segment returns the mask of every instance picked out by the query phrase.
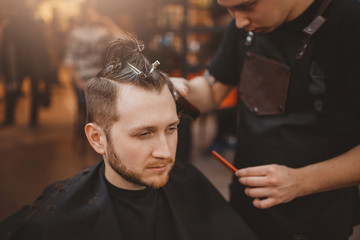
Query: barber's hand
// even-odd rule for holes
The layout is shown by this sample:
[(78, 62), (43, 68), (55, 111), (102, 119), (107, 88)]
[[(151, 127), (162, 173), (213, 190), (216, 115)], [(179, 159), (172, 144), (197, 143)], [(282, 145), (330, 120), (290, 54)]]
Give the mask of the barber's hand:
[(254, 198), (253, 205), (258, 208), (263, 209), (268, 208), (283, 203), (289, 202), (298, 196), (300, 187), (300, 180), (295, 169), (280, 165), (271, 164), (273, 165), (266, 165), (241, 169), (234, 174), (238, 177), (240, 183), (246, 186), (245, 193), (250, 197)]
[(189, 91), (189, 89), (187, 85), (187, 80), (183, 78), (174, 77), (170, 77), (171, 82), (173, 83), (174, 87), (181, 95), (181, 96), (186, 97)]

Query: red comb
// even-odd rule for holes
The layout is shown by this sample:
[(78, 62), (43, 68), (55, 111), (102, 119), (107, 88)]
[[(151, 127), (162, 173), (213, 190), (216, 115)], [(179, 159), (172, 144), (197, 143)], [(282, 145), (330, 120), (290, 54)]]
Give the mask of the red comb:
[(217, 160), (223, 165), (230, 171), (234, 174), (237, 170), (232, 164), (231, 164), (215, 151), (213, 149), (211, 152), (214, 158)]

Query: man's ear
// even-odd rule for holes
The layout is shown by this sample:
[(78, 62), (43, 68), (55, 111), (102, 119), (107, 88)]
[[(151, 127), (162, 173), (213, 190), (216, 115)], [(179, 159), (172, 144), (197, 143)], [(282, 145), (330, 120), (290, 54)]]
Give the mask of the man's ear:
[(87, 123), (85, 127), (85, 133), (90, 144), (96, 152), (102, 155), (105, 153), (106, 147), (106, 137), (104, 132), (103, 129), (96, 124), (94, 123)]

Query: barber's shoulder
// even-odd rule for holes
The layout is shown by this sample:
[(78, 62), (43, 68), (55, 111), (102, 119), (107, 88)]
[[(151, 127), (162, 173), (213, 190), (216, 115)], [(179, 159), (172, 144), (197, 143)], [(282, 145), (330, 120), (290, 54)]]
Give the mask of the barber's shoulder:
[(328, 17), (335, 16), (337, 21), (341, 23), (348, 24), (352, 22), (348, 22), (356, 19), (360, 19), (360, 1), (358, 0), (332, 0), (332, 1), (329, 6), (329, 14), (332, 14)]

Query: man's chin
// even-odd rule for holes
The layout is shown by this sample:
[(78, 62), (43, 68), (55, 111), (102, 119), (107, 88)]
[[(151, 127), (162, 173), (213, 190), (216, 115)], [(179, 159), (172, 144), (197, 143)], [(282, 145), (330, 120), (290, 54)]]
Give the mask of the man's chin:
[(165, 186), (169, 179), (169, 174), (164, 175), (166, 176), (157, 176), (152, 178), (154, 179), (151, 179), (143, 181), (145, 185), (145, 186), (150, 187), (156, 189), (160, 188), (164, 186)]
[(152, 168), (147, 168), (146, 175), (148, 176), (144, 178), (146, 179), (142, 179), (142, 181), (145, 185), (146, 186), (151, 187), (157, 189), (162, 187), (165, 186), (169, 179), (169, 176), (172, 170), (173, 166), (173, 164), (167, 164), (169, 165), (165, 165), (164, 168), (160, 167)]

